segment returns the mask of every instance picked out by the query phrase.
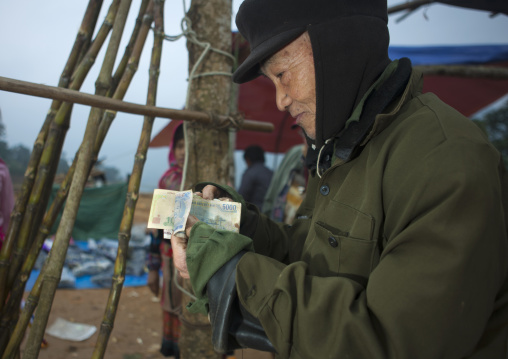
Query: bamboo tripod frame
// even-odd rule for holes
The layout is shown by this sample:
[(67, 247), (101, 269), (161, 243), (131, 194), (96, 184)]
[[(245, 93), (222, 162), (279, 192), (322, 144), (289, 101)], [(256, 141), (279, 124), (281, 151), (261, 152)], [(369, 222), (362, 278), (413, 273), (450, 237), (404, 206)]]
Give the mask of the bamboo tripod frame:
[[(38, 311), (25, 348), (24, 358), (37, 358), (61, 270), (65, 254), (86, 178), (96, 160), (104, 139), (117, 111), (143, 115), (144, 123), (132, 173), (129, 180), (127, 198), (119, 231), (119, 246), (111, 291), (93, 358), (103, 358), (112, 328), (125, 273), (126, 255), (135, 206), (138, 197), (141, 177), (153, 123), (155, 117), (196, 122), (222, 128), (234, 126), (239, 129), (267, 132), (273, 131), (273, 124), (196, 111), (167, 109), (155, 106), (155, 98), (163, 35), (162, 18), (164, 0), (142, 0), (138, 17), (130, 42), (114, 76), (110, 75), (118, 47), (113, 46), (112, 34), (101, 73), (95, 95), (81, 93), (79, 89), (104, 41), (111, 29), (117, 33), (122, 31), (130, 0), (113, 0), (105, 21), (93, 42), (85, 41), (93, 32), (102, 0), (91, 0), (76, 40), (81, 46), (72, 52), (58, 87), (49, 86), (0, 77), (0, 90), (40, 97), (54, 99), (51, 109), (36, 142), (26, 174), (20, 198), (15, 207), (12, 234), (10, 229), (0, 256), (0, 355), (4, 359), (16, 357), (29, 320), (36, 307)], [(41, 208), (46, 208), (47, 199), (42, 196), (52, 182), (56, 168), (70, 118), (70, 111), (74, 103), (92, 106), (83, 143), (49, 210), (45, 213)], [(146, 106), (122, 101), (136, 69), (151, 23), (155, 23), (152, 57), (150, 68), (149, 96)], [(25, 308), (19, 316), (11, 314), (17, 312), (26, 281), (49, 230), (67, 198), (67, 202), (51, 254), (27, 300)], [(15, 271), (10, 264), (10, 251), (18, 256)], [(20, 228), (33, 228), (30, 233), (22, 233), (24, 239), (21, 244), (19, 240)], [(38, 213), (30, 213), (31, 208), (40, 208)], [(107, 83), (109, 76), (113, 79), (111, 88)], [(110, 51), (116, 53), (109, 56)]]

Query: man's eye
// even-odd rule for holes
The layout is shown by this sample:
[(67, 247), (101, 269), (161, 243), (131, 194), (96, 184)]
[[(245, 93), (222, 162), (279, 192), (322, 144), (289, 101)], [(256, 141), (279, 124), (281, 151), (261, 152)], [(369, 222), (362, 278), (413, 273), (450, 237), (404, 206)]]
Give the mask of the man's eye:
[(281, 72), (277, 74), (276, 77), (280, 79), (281, 78), (283, 77), (284, 72)]

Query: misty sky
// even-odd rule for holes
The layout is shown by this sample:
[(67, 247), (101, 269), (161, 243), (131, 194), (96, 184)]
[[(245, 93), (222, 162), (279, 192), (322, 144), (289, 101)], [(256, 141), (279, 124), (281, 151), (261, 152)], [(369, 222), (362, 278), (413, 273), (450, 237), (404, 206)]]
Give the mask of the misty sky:
[[(56, 86), (70, 51), (87, 5), (88, 0), (12, 1), (0, 1), (0, 76)], [(491, 19), (488, 13), (441, 5), (431, 5), (419, 10), (397, 24), (401, 14), (390, 15), (389, 25), (391, 34), (391, 45), (401, 45), (508, 44), (508, 17), (503, 14)], [(6, 139), (10, 146), (18, 144), (31, 148), (47, 113), (51, 100), (0, 91), (0, 108), (6, 131)], [(187, 86), (187, 51), (184, 38), (174, 42), (164, 42), (157, 106), (180, 109), (184, 105)], [(131, 171), (143, 120), (142, 116), (118, 113), (99, 155), (106, 165), (118, 167), (124, 177)], [(124, 100), (142, 104), (146, 102), (149, 60), (154, 38), (149, 34), (137, 73)], [(89, 112), (88, 106), (75, 105), (63, 150), (67, 159), (73, 158), (82, 140)], [(141, 188), (141, 192), (149, 192), (155, 187), (159, 177), (167, 168), (167, 149), (149, 149)], [(165, 33), (171, 35), (181, 34), (180, 22), (184, 14), (183, 1), (165, 1)], [(80, 91), (94, 93), (94, 83), (98, 75), (106, 47), (106, 43)], [(121, 58), (139, 8), (140, 0), (133, 0), (118, 58)], [(156, 119), (152, 137), (169, 122), (165, 119)], [(105, 1), (98, 23), (103, 21), (111, 1)], [(237, 159), (238, 166), (237, 175), (241, 174), (244, 168), (240, 155)], [(233, 0), (233, 12), (234, 16), (242, 1)], [(404, 0), (388, 1), (389, 5), (401, 4)], [(191, 0), (186, 0), (187, 8)]]

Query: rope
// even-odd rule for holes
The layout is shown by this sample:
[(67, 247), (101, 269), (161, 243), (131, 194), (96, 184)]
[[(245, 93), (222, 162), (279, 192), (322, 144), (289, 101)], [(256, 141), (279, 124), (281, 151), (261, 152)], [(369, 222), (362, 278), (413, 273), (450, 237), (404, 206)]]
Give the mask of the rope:
[[(324, 145), (321, 148), (319, 152), (317, 162), (316, 173), (318, 174), (319, 178), (322, 178), (322, 173), (320, 173), (320, 167), (319, 169), (320, 159), (321, 155), (323, 150), (329, 142), (330, 142), (331, 138), (326, 140)], [(315, 147), (314, 144), (313, 146)]]
[[(196, 70), (201, 64), (210, 50), (229, 58), (233, 60), (233, 68), (236, 68), (236, 58), (230, 53), (212, 47), (210, 43), (197, 40), (196, 32), (192, 28), (192, 21), (185, 14), (181, 21), (181, 25), (182, 33), (178, 35), (164, 35), (164, 39), (170, 41), (176, 41), (183, 37), (187, 37), (187, 40), (203, 48), (203, 51), (194, 65), (191, 71), (188, 79), (189, 83), (186, 95), (185, 108), (188, 108), (190, 95), (191, 81), (197, 78), (207, 76), (217, 76), (215, 75), (232, 77), (232, 73), (226, 72), (208, 72), (196, 74)], [(184, 121), (183, 130), (184, 128), (185, 147), (186, 155), (184, 161), (184, 165), (182, 173), (182, 181), (180, 187), (180, 191), (184, 190), (188, 166), (189, 141), (187, 139), (187, 121)], [(212, 122), (216, 127), (221, 128), (228, 127), (224, 124), (217, 125), (216, 116), (210, 115)], [(243, 122), (232, 118), (228, 119), (232, 125), (236, 125)], [(184, 14), (187, 13), (185, 0), (183, 0), (183, 6)]]
[(197, 300), (197, 297), (193, 295), (193, 294), (189, 292), (180, 285), (178, 281), (178, 271), (175, 267), (173, 278), (174, 283), (177, 288), (182, 292), (188, 296), (193, 300)]
[(212, 112), (207, 112), (208, 115), (211, 120), (211, 126), (219, 129), (228, 128), (232, 127), (238, 130), (239, 129), (243, 126), (244, 118), (241, 114), (236, 114), (228, 116), (226, 119), (222, 119), (216, 114)]

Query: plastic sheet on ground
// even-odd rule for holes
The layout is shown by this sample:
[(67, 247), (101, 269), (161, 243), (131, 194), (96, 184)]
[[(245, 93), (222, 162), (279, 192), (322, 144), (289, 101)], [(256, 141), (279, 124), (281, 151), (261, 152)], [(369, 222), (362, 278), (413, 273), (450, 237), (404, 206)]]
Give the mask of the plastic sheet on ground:
[(70, 322), (62, 318), (57, 318), (53, 324), (46, 330), (46, 333), (57, 338), (66, 340), (75, 341), (83, 341), (91, 337), (95, 333), (97, 329), (95, 326), (86, 324)]
[[(118, 241), (113, 239), (104, 239), (96, 240), (90, 239), (86, 241), (71, 241), (67, 253), (60, 282), (58, 288), (88, 289), (93, 288), (109, 288), (111, 284), (118, 246)], [(133, 226), (131, 233), (131, 238), (128, 251), (124, 286), (144, 286), (147, 282), (147, 273), (145, 262), (150, 239), (144, 233), (146, 226)], [(36, 280), (52, 246), (52, 240), (46, 240), (25, 288), (26, 292), (31, 290)]]

